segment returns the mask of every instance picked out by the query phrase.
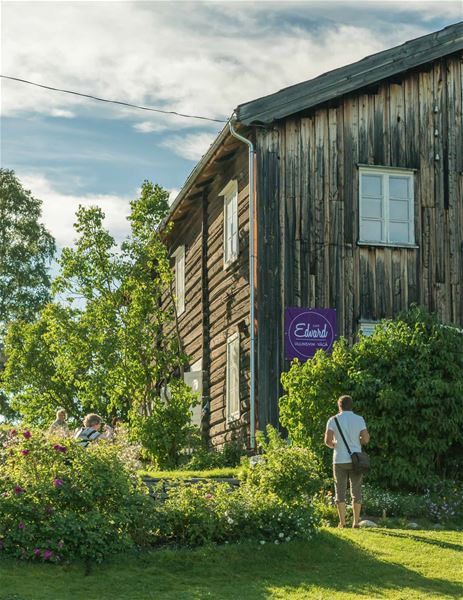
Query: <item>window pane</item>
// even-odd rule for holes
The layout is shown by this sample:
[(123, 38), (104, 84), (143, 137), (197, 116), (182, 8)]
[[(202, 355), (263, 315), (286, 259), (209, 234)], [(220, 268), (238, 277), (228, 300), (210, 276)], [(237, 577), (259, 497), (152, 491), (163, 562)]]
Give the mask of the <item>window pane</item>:
[(405, 243), (409, 242), (409, 223), (405, 223), (389, 222), (389, 242)]
[(362, 198), (362, 217), (367, 218), (373, 218), (382, 219), (382, 200), (374, 198)]
[(382, 197), (382, 176), (378, 175), (370, 175), (362, 174), (362, 196), (378, 197)]
[(363, 241), (384, 241), (382, 237), (382, 222), (375, 220), (362, 220), (360, 226), (360, 239)]
[(404, 177), (390, 176), (389, 181), (389, 194), (390, 198), (409, 199), (409, 177)]
[(391, 220), (398, 220), (409, 221), (409, 205), (408, 200), (390, 200), (389, 207), (389, 216)]

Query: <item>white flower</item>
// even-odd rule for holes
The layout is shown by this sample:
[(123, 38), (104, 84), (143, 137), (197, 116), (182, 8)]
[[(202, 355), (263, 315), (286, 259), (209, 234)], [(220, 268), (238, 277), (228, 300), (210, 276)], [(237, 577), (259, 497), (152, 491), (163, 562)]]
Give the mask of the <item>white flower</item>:
[(280, 532), (282, 533), (279, 533), (279, 538), (283, 538), (284, 537), (284, 533)]
[(291, 540), (290, 536), (287, 536), (286, 538), (286, 542), (289, 542)]
[(249, 513), (244, 513), (244, 517), (247, 519), (249, 515), (247, 514)]
[(283, 515), (283, 514), (281, 511), (279, 514), (279, 517), (282, 517)]
[(277, 540), (276, 539), (274, 543), (277, 545), (279, 544), (279, 541)]
[(230, 525), (234, 523), (233, 519), (229, 517), (228, 516), (227, 521)]
[(261, 540), (260, 543), (262, 545), (264, 545), (265, 544), (265, 540)]

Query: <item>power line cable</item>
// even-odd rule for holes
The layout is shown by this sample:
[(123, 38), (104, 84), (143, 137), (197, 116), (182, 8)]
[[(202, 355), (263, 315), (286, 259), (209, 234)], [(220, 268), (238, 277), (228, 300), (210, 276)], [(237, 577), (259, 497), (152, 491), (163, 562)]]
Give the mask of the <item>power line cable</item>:
[(86, 94), (70, 90), (63, 89), (41, 84), (20, 78), (3, 75), (0, 75), (1, 78), (27, 84), (52, 91), (56, 91), (94, 100), (106, 103), (110, 103), (146, 111), (173, 115), (184, 118), (191, 118), (220, 123), (227, 123), (227, 120), (216, 119), (202, 116), (185, 114), (174, 111), (170, 111), (154, 108), (137, 105), (122, 101), (112, 100), (103, 98), (89, 94)]

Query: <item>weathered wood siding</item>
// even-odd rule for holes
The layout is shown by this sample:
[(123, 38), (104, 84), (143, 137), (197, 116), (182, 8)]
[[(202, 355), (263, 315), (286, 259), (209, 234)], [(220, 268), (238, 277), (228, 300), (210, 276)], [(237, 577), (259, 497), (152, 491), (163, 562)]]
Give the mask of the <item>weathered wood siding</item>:
[[(283, 313), (286, 306), (333, 307), (337, 309), (338, 333), (353, 341), (360, 320), (376, 320), (393, 316), (415, 302), (437, 313), (444, 322), (463, 327), (463, 193), (462, 54), (438, 60), (429, 66), (340, 99), (297, 117), (284, 120), (271, 129), (257, 129), (258, 173), (258, 287), (259, 309), (258, 344), (259, 428), (268, 422), (277, 423), (278, 375), (288, 366), (283, 359)], [(417, 169), (415, 177), (415, 237), (418, 249), (358, 245), (359, 229), (358, 200), (358, 164), (366, 164)]]
[[(224, 159), (209, 167), (210, 176), (203, 185), (198, 185), (203, 191), (193, 190), (183, 217), (176, 220), (169, 236), (169, 249), (172, 254), (178, 246), (184, 245), (186, 250), (185, 271), (185, 310), (178, 320), (179, 331), (185, 352), (191, 357), (190, 365), (202, 358), (203, 382), (203, 403), (207, 409), (203, 430), (214, 445), (220, 446), (226, 441), (238, 438), (245, 442), (248, 434), (249, 412), (249, 249), (248, 241), (249, 225), (249, 197), (247, 152), (243, 144), (228, 160)], [(239, 259), (224, 270), (224, 199), (219, 194), (232, 178), (238, 181), (238, 207)], [(227, 423), (226, 400), (226, 343), (227, 337), (238, 331), (240, 335), (240, 420)], [(166, 297), (166, 306), (170, 303)]]
[[(248, 235), (249, 227), (249, 197), (247, 153), (244, 147), (235, 159), (220, 169), (208, 191), (207, 215), (208, 229), (207, 258), (207, 275), (209, 330), (209, 339), (210, 361), (208, 367), (210, 378), (209, 400), (210, 402), (209, 435), (213, 445), (220, 445), (224, 442), (243, 435), (247, 428), (245, 424), (249, 422), (249, 255)], [(231, 179), (238, 179), (238, 209), (239, 259), (224, 271), (223, 255), (224, 251), (224, 206), (223, 197), (218, 195)], [(240, 332), (240, 397), (241, 417), (239, 421), (227, 424), (226, 405), (226, 339), (236, 331)]]

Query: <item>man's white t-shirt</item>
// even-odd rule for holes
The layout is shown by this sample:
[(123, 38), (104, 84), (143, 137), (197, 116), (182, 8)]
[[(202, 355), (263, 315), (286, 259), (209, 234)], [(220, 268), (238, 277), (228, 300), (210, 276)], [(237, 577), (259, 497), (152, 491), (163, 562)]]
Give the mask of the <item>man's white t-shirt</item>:
[[(351, 411), (344, 411), (336, 415), (338, 421), (342, 429), (343, 433), (351, 452), (361, 452), (361, 446), (359, 438), (360, 432), (366, 428), (366, 426), (364, 418), (355, 414)], [(342, 437), (339, 432), (334, 416), (327, 421), (326, 430), (330, 430), (334, 432), (335, 444), (333, 456), (333, 463), (339, 464), (344, 463), (352, 463), (351, 458)]]

